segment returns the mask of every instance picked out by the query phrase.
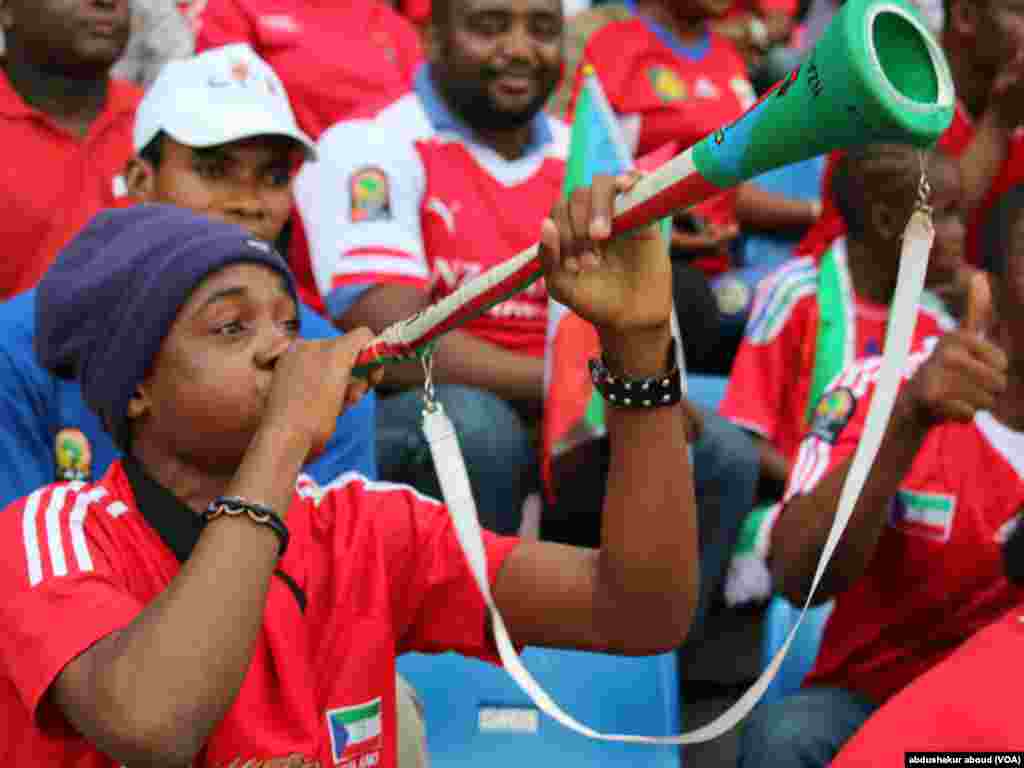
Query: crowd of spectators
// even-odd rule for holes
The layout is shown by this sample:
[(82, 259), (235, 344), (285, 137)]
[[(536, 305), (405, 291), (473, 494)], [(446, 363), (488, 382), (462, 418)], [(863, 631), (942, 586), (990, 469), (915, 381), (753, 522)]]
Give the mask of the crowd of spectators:
[[(109, 330), (109, 353), (80, 346), (53, 357), (54, 283), (117, 304), (80, 330), (96, 333), (154, 287), (125, 281), (139, 296), (104, 294), (101, 241), (118, 254), (120, 238), (153, 236), (139, 251), (179, 248), (184, 260), (198, 242), (160, 229), (181, 227), (195, 238), (229, 237), (216, 227), (231, 225), (284, 255), (299, 314), (289, 322), (304, 339), (356, 339), (413, 315), (537, 241), (562, 197), (575, 103), (584, 69), (595, 74), (634, 158), (679, 152), (740, 115), (801, 61), (843, 0), (394, 0), (0, 0), (0, 140), (7, 148), (0, 188), (7, 255), (0, 264), (0, 502), (27, 521), (2, 556), (17, 561), (24, 536), (33, 588), (42, 578), (32, 558), (44, 530), (54, 578), (85, 557), (87, 499), (67, 513), (70, 533), (61, 541), (62, 496), (36, 512), (31, 499), (50, 483), (120, 483), (157, 508), (190, 503), (141, 469), (140, 452), (164, 439), (184, 453), (193, 449), (161, 431), (158, 397), (141, 386), (111, 405), (97, 389), (125, 375), (116, 344), (136, 344), (131, 327)], [(931, 151), (879, 143), (827, 156), (817, 198), (798, 199), (746, 182), (671, 218), (669, 233), (674, 305), (689, 372), (726, 378), (721, 404), (683, 402), (695, 533), (679, 498), (678, 536), (692, 535), (699, 575), (683, 650), (713, 641), (704, 628), (710, 606), (805, 598), (873, 395), (894, 296), (903, 231), (927, 174), (935, 240), (904, 381), (877, 462), (816, 600), (835, 600), (815, 667), (801, 692), (758, 709), (742, 729), (741, 766), (868, 765), (895, 738), (917, 739), (913, 749), (1024, 748), (1007, 711), (992, 704), (926, 729), (936, 701), (1017, 660), (1021, 598), (1006, 563), (1024, 500), (1024, 332), (1017, 333), (1024, 307), (1024, 8), (994, 0), (914, 0), (946, 52), (958, 96), (954, 122)], [(442, 337), (432, 352), (429, 384), (456, 426), (495, 571), (519, 541), (570, 547), (562, 574), (551, 550), (531, 550), (507, 567), (506, 600), (525, 592), (540, 573), (566, 601), (579, 593), (574, 554), (621, 546), (622, 444), (601, 434), (561, 457), (558, 500), (543, 495), (539, 457), (550, 299), (543, 279)], [(432, 520), (441, 490), (420, 421), (427, 368), (418, 360), (382, 369), (303, 468), (299, 497), (312, 501), (338, 480), (361, 499), (385, 487)], [(0, 623), (9, 631), (0, 646), (0, 722), (37, 731), (52, 756), (90, 755), (78, 732), (110, 734), (94, 720), (125, 713), (82, 706), (82, 647), (41, 642), (23, 671), (13, 670), (41, 621), (19, 615), (21, 561), (0, 566)], [(345, 607), (366, 636), (402, 649), (453, 647), (491, 658), (482, 612), (444, 561), (414, 622), (388, 635), (357, 607)], [(742, 266), (745, 239), (767, 234), (792, 244), (790, 258), (759, 282), (739, 346), (729, 341), (712, 285)], [(423, 768), (430, 761), (415, 691), (393, 674), (386, 687), (388, 766)], [(558, 645), (632, 653), (628, 642), (556, 630), (517, 616), (525, 635)], [(137, 607), (57, 586), (54, 599), (92, 601), (115, 639)], [(171, 531), (146, 516), (179, 567), (191, 558), (198, 534)], [(308, 683), (327, 675), (340, 691), (350, 667), (313, 648)], [(447, 599), (467, 613), (434, 630), (418, 624)], [(741, 571), (729, 565), (745, 535), (759, 544)], [(424, 528), (408, 546), (446, 547)], [(65, 275), (70, 253), (97, 274)], [(349, 647), (343, 627), (316, 641)], [(199, 765), (229, 764), (222, 744)], [(273, 571), (288, 591), (304, 594), (290, 574)], [(537, 609), (554, 613), (560, 601), (540, 594)], [(233, 693), (255, 700), (240, 672)], [(133, 754), (112, 736), (99, 749)], [(158, 214), (172, 207), (193, 212), (181, 220)], [(192, 711), (201, 722), (214, 705), (201, 702)], [(259, 674), (274, 675), (273, 663), (259, 656)]]

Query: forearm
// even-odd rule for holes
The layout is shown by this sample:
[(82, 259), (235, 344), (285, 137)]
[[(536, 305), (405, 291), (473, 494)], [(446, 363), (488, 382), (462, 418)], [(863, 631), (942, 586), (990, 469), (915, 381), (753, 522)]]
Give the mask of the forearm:
[(994, 106), (986, 111), (978, 122), (974, 136), (968, 146), (959, 158), (965, 209), (970, 210), (980, 205), (1003, 164), (1006, 158), (1011, 134), (1014, 127)]
[(820, 204), (816, 201), (792, 198), (762, 189), (754, 183), (748, 182), (741, 185), (737, 193), (736, 206), (737, 219), (742, 227), (758, 230), (772, 231), (805, 229), (813, 223), (820, 211)]
[[(901, 395), (897, 400), (890, 423), (849, 522), (815, 595), (815, 603), (825, 602), (853, 585), (863, 575), (874, 556), (880, 536), (886, 524), (891, 503), (925, 439), (928, 430), (910, 414)], [(837, 510), (841, 493), (852, 463), (852, 458), (825, 476), (811, 493), (795, 496), (787, 503), (773, 529), (771, 543), (771, 568), (774, 580), (781, 592), (796, 604), (802, 604), (809, 590)]]
[[(95, 711), (110, 714), (101, 728), (123, 727), (120, 734), (108, 731), (102, 740), (122, 762), (140, 761), (171, 764), (190, 761), (234, 701), (247, 671), (263, 617), (271, 575), (276, 565), (279, 541), (270, 528), (242, 518), (221, 518), (210, 523), (201, 535), (193, 553), (169, 585), (130, 625), (113, 638), (104, 655), (94, 660)], [(227, 492), (271, 507), (284, 516), (293, 493), (295, 479), (309, 449), (307, 441), (267, 430), (257, 434)]]
[[(608, 408), (607, 415), (611, 457), (604, 507), (595, 604), (605, 634), (620, 651), (640, 653), (661, 651), (678, 646), (688, 632), (696, 606), (699, 585), (696, 510), (692, 474), (687, 452), (685, 419), (679, 406), (663, 408), (641, 409)], [(665, 372), (664, 346), (660, 346), (661, 355), (644, 362), (633, 356), (634, 364), (621, 369), (609, 358), (609, 366), (637, 379)], [(657, 356), (659, 345), (651, 345)]]

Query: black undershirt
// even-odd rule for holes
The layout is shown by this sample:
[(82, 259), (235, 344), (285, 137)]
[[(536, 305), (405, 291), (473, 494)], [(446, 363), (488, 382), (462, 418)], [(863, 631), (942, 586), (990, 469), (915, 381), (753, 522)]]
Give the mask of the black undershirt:
[[(125, 456), (122, 461), (123, 468), (130, 484), (139, 510), (149, 524), (173, 553), (180, 563), (184, 563), (190, 556), (203, 529), (203, 522), (195, 512), (147, 474), (138, 461), (130, 456)], [(273, 574), (283, 581), (295, 597), (301, 611), (305, 612), (306, 596), (302, 589), (288, 573), (276, 568)]]

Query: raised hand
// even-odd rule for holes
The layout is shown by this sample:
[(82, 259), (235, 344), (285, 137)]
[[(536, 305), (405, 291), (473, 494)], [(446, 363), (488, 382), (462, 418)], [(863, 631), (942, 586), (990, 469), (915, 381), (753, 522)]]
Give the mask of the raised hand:
[(542, 225), (540, 251), (549, 293), (596, 327), (609, 362), (622, 364), (622, 373), (640, 374), (639, 368), (652, 368), (651, 376), (663, 371), (665, 363), (665, 346), (670, 335), (670, 317), (673, 299), (671, 266), (667, 248), (656, 224), (612, 239), (610, 223), (615, 195), (629, 190), (640, 176), (628, 175), (620, 177), (597, 176), (591, 187), (576, 190), (567, 202), (558, 204)]
[(985, 275), (978, 273), (970, 280), (965, 311), (960, 328), (944, 335), (929, 358), (913, 376), (901, 394), (916, 420), (924, 427), (948, 421), (970, 422), (978, 410), (991, 410), (1007, 385), (1007, 355), (984, 336), (990, 327), (992, 310), (990, 289)]

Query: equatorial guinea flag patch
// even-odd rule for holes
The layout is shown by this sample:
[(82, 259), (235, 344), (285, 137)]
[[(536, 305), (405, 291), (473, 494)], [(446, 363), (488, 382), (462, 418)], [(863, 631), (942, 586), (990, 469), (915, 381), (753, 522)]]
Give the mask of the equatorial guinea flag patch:
[(940, 542), (948, 542), (952, 529), (956, 504), (955, 495), (899, 490), (892, 502), (890, 513), (890, 525), (908, 534)]
[(342, 768), (370, 768), (379, 764), (383, 741), (382, 732), (382, 721), (381, 698), (378, 697), (366, 703), (347, 707), (333, 709), (326, 712), (327, 724), (330, 736), (334, 763)]

